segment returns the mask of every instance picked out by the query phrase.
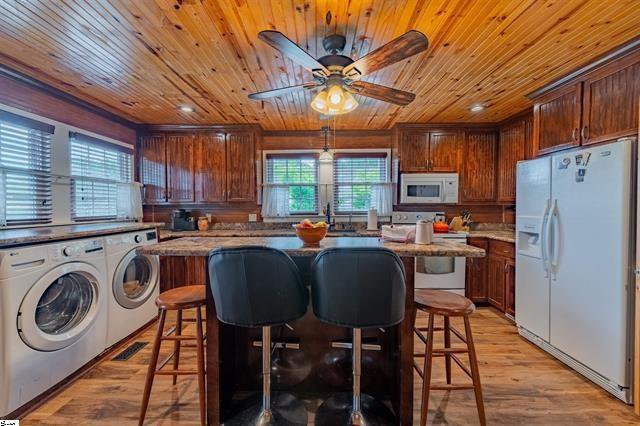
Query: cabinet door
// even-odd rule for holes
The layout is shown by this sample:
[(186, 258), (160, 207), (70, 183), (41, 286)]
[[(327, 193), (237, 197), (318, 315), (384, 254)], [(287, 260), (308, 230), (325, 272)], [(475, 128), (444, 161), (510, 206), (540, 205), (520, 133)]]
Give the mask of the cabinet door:
[(458, 172), (458, 138), (457, 134), (452, 132), (448, 133), (440, 132), (430, 132), (429, 137), (429, 172)]
[(536, 156), (580, 145), (579, 130), (580, 132), (582, 95), (581, 82), (550, 93), (540, 98), (534, 105), (534, 149)]
[(195, 159), (196, 163), (196, 202), (220, 202), (226, 200), (226, 175), (227, 171), (226, 162), (226, 146), (224, 133), (210, 132), (198, 133), (197, 147)]
[(255, 201), (255, 183), (256, 185), (254, 160), (255, 156), (255, 141), (253, 132), (233, 132), (227, 133), (226, 140), (227, 164), (227, 201)]
[(194, 189), (194, 157), (193, 153), (194, 145), (194, 135), (190, 133), (166, 134), (167, 152), (167, 174), (168, 192), (167, 197), (169, 202), (192, 202), (195, 200)]
[(414, 132), (402, 132), (400, 138), (400, 172), (428, 172), (429, 141), (429, 133), (422, 131), (416, 131)]
[(487, 258), (487, 277), (488, 299), (489, 303), (498, 309), (504, 312), (505, 306), (504, 307), (505, 298), (504, 291), (505, 293), (505, 258), (499, 257), (500, 256), (489, 255)]
[(525, 120), (523, 120), (501, 128), (500, 132), (498, 150), (497, 185), (497, 201), (504, 203), (515, 203), (516, 195), (516, 163), (521, 160), (525, 160), (526, 150), (526, 125)]
[(497, 157), (497, 138), (495, 133), (491, 132), (467, 132), (466, 139), (463, 171), (461, 182), (462, 197), (463, 201), (472, 202), (485, 202), (495, 200), (495, 173)]
[(640, 89), (640, 63), (636, 63), (614, 71), (609, 67), (594, 73), (588, 78), (584, 80), (583, 110), (581, 135), (583, 144), (590, 144), (626, 136), (636, 135), (638, 130), (638, 124)]
[(506, 259), (505, 264), (505, 312), (510, 315), (515, 316), (515, 259)]
[(139, 177), (144, 189), (143, 203), (148, 204), (157, 204), (166, 202), (167, 197), (166, 166), (166, 147), (164, 134), (155, 134), (140, 137), (138, 153), (139, 157)]
[[(468, 258), (466, 265), (466, 297), (470, 299), (474, 302), (487, 302), (487, 258)], [(469, 238), (468, 244), (472, 246), (478, 247), (488, 251), (488, 241), (483, 238)]]

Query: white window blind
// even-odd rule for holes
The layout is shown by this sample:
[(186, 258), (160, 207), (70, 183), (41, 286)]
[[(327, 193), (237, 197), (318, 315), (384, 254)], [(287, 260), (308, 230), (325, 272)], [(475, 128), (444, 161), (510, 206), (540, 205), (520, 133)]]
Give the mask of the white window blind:
[(387, 158), (386, 153), (335, 153), (334, 158), (334, 210), (337, 214), (344, 213), (363, 213), (376, 206), (380, 215), (389, 215), (392, 205), (391, 195), (392, 191), (391, 184), (387, 182)]
[(51, 138), (54, 132), (54, 126), (43, 123), (4, 111), (0, 111), (0, 226), (34, 224), (51, 222), (52, 217), (51, 196)]
[(318, 210), (318, 162), (317, 155), (299, 154), (268, 154), (266, 160), (266, 181), (264, 186), (262, 216), (269, 217), (287, 216), (293, 214), (316, 214)]
[(130, 149), (113, 144), (85, 135), (77, 133), (71, 133), (70, 161), (71, 165), (71, 216), (74, 221), (80, 221), (114, 219), (118, 217), (118, 196), (119, 186), (123, 183), (130, 183), (132, 179), (132, 153)]

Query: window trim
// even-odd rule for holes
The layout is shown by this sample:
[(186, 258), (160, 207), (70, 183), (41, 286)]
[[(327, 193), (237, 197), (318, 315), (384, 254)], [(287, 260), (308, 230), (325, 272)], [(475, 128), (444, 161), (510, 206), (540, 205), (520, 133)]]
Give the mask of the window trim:
[(362, 151), (354, 152), (342, 152), (336, 152), (334, 155), (334, 160), (332, 163), (333, 170), (332, 171), (333, 182), (332, 192), (333, 196), (332, 201), (332, 206), (336, 216), (344, 216), (365, 215), (368, 213), (358, 210), (343, 210), (339, 211), (335, 206), (337, 186), (335, 182), (335, 161), (341, 158), (385, 158), (385, 182), (365, 182), (361, 183), (355, 182), (347, 182), (342, 186), (350, 186), (378, 184), (383, 184), (391, 182), (391, 178), (389, 166), (390, 163), (389, 154), (382, 152), (366, 152)]
[[(262, 188), (269, 185), (305, 186), (316, 186), (317, 207), (317, 211), (299, 212), (293, 213), (283, 217), (304, 217), (318, 215), (322, 206), (320, 190), (320, 173), (321, 163), (319, 160), (320, 151), (315, 150), (293, 151), (270, 151), (263, 151), (263, 162), (262, 173), (263, 175), (260, 194), (262, 192)], [(275, 184), (267, 183), (267, 160), (275, 157), (288, 159), (311, 159), (316, 160), (317, 164), (316, 169), (316, 184)], [(279, 219), (277, 218), (266, 218), (269, 219)]]
[[(333, 162), (318, 162), (318, 211), (315, 216), (311, 214), (305, 216), (311, 218), (316, 218), (320, 219), (324, 216), (322, 212), (327, 203), (331, 203), (332, 213), (334, 204), (333, 187), (334, 183), (333, 178)], [(339, 149), (332, 149), (333, 155), (338, 157), (342, 154), (361, 154), (368, 156), (375, 154), (386, 157), (387, 182), (393, 182), (392, 165), (392, 152), (391, 148), (343, 148)], [(313, 154), (320, 155), (323, 149), (284, 149), (282, 150), (263, 150), (261, 163), (262, 169), (262, 184), (260, 184), (259, 199), (259, 204), (262, 205), (262, 187), (266, 181), (266, 159), (268, 154), (290, 154), (294, 155), (305, 154)], [(359, 222), (366, 221), (367, 213), (356, 212), (351, 214), (347, 213), (332, 214), (336, 219), (337, 222), (348, 221), (355, 221)], [(262, 218), (266, 222), (289, 222), (294, 219), (304, 216), (296, 214), (277, 218)], [(380, 218), (385, 219), (382, 215)]]

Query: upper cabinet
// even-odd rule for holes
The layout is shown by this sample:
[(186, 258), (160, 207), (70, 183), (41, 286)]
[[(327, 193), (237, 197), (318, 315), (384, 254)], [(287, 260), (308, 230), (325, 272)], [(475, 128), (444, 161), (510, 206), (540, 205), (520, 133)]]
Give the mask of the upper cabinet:
[(424, 128), (412, 128), (410, 129), (399, 129), (399, 137), (400, 172), (457, 172), (459, 163), (458, 134), (455, 130), (449, 131), (431, 130)]
[(534, 98), (534, 130), (533, 143), (535, 155), (542, 155), (568, 148), (596, 143), (637, 134), (638, 124), (638, 99), (640, 95), (640, 53), (634, 52), (605, 65), (599, 64), (591, 70), (571, 79), (558, 88), (549, 90), (543, 89), (544, 94)]
[(515, 120), (500, 127), (499, 136), (498, 161), (497, 174), (497, 201), (501, 203), (515, 203), (516, 195), (516, 162), (526, 159), (529, 151), (532, 135), (532, 130), (533, 116), (530, 114), (526, 116)]
[(465, 140), (463, 152), (463, 161), (462, 174), (460, 184), (461, 202), (486, 202), (495, 201), (496, 195), (495, 186), (495, 182), (497, 158), (497, 134), (492, 131), (467, 131), (465, 135)]
[(141, 136), (139, 140), (139, 178), (144, 187), (144, 204), (210, 203), (232, 201), (256, 201), (256, 181), (257, 131), (252, 128), (248, 130), (222, 128), (213, 130), (158, 132)]

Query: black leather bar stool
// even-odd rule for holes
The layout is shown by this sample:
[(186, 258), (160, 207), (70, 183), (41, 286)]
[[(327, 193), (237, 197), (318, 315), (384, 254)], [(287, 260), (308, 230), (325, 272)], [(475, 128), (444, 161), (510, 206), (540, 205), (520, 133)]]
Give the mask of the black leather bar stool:
[(395, 416), (386, 406), (369, 395), (361, 394), (360, 384), (361, 368), (361, 329), (388, 327), (398, 324), (403, 320), (405, 301), (405, 278), (403, 265), (399, 257), (390, 250), (378, 248), (333, 248), (322, 251), (316, 258), (312, 266), (312, 302), (315, 315), (323, 322), (353, 328), (353, 389), (352, 394), (343, 393), (334, 395), (325, 401), (318, 409), (315, 419), (316, 425), (372, 425), (397, 423)]
[(221, 322), (242, 327), (262, 327), (262, 361), (263, 391), (261, 404), (259, 401), (225, 421), (225, 425), (238, 425), (307, 424), (307, 413), (304, 404), (290, 394), (282, 393), (271, 395), (270, 384), (271, 362), (271, 326), (284, 324), (302, 317), (306, 312), (308, 304), (308, 291), (301, 281), (298, 269), (292, 259), (282, 251), (270, 248), (251, 246), (252, 247), (225, 248), (214, 250), (208, 260), (210, 282), (216, 310), (216, 316)]

